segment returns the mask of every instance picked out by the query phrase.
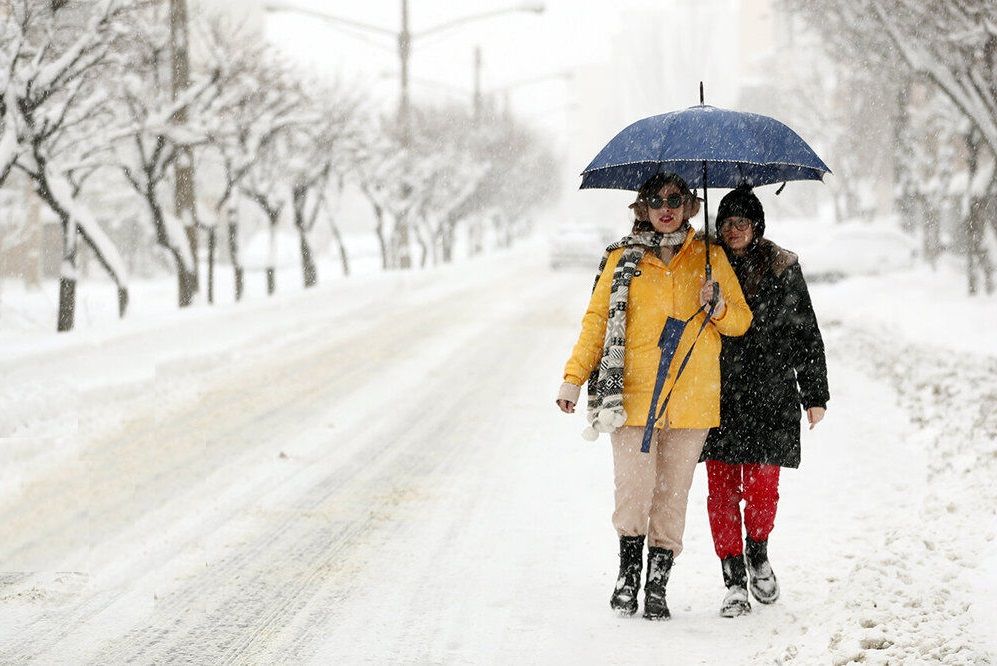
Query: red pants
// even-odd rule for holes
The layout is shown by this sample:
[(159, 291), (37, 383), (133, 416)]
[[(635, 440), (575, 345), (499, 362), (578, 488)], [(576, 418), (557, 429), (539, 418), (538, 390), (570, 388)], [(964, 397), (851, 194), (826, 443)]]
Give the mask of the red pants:
[(766, 541), (773, 527), (778, 500), (778, 484), (780, 467), (775, 465), (749, 464), (730, 464), (713, 460), (706, 460), (709, 492), (707, 505), (710, 524), (716, 553), (721, 559), (742, 554), (743, 549), (740, 501), (745, 500), (744, 521), (746, 533), (753, 541)]

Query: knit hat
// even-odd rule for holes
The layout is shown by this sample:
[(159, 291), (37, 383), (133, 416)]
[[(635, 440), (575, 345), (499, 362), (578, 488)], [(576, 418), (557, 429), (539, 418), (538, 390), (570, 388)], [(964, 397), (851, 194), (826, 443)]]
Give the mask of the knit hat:
[(763, 236), (765, 228), (765, 217), (762, 204), (749, 186), (741, 185), (724, 196), (720, 202), (717, 217), (717, 229), (719, 229), (725, 219), (729, 217), (741, 217), (752, 220), (756, 236)]

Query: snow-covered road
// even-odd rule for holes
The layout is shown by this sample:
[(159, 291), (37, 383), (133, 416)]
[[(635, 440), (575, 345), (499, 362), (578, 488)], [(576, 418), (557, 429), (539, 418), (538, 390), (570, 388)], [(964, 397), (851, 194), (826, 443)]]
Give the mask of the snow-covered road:
[(581, 441), (582, 418), (559, 415), (552, 401), (592, 280), (586, 272), (549, 274), (540, 253), (528, 249), (413, 276), (380, 276), (281, 299), (127, 327), (120, 335), (60, 342), (44, 352), (0, 358), (0, 438), (0, 662), (53, 663), (769, 663), (786, 659), (800, 663), (990, 663), (994, 648), (994, 469), (997, 422), (983, 407), (997, 403), (997, 359), (991, 354), (949, 356), (857, 326), (837, 308), (833, 285), (813, 290), (828, 345), (832, 400), (826, 423), (804, 435), (804, 467), (783, 474), (780, 511), (770, 549), (784, 598), (734, 622), (716, 616), (723, 589), (705, 514), (705, 476), (700, 468), (692, 491), (686, 545), (668, 587), (673, 622), (617, 618), (607, 606), (616, 566), (616, 541), (609, 522), (612, 494), (609, 446)]

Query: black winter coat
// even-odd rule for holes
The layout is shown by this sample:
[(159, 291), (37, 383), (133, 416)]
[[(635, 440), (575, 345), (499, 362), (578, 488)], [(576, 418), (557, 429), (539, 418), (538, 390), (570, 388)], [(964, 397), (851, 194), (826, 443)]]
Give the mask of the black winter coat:
[(782, 249), (766, 239), (759, 239), (743, 257), (727, 252), (753, 314), (753, 321), (747, 333), (740, 337), (723, 337), (721, 355), (721, 424), (709, 432), (701, 460), (711, 459), (731, 463), (758, 463), (797, 468), (801, 459), (800, 434), (801, 408), (825, 407), (829, 398), (824, 347), (805, 281), (795, 254)]

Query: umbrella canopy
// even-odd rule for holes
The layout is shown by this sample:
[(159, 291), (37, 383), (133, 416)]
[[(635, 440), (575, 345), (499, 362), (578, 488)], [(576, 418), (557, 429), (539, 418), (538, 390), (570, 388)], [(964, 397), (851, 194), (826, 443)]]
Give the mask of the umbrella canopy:
[[(741, 184), (755, 186), (795, 180), (820, 180), (831, 171), (809, 146), (788, 126), (768, 116), (725, 109), (702, 104), (687, 109), (649, 117), (635, 122), (620, 132), (603, 148), (582, 173), (581, 188), (636, 190), (651, 176), (659, 172), (676, 172), (693, 188), (719, 187), (733, 188)], [(704, 162), (708, 164), (707, 175), (704, 181)]]

